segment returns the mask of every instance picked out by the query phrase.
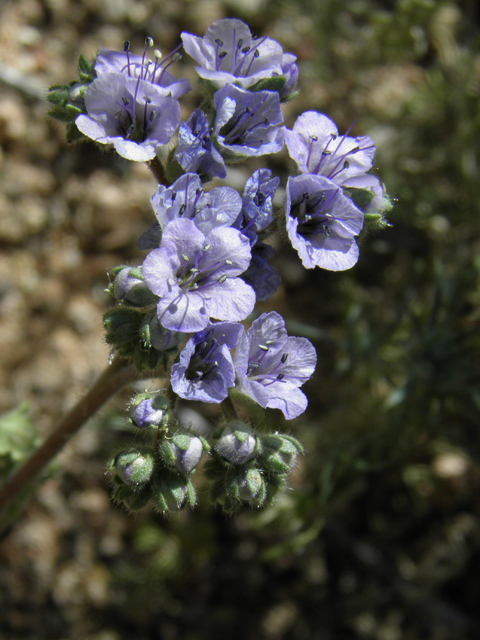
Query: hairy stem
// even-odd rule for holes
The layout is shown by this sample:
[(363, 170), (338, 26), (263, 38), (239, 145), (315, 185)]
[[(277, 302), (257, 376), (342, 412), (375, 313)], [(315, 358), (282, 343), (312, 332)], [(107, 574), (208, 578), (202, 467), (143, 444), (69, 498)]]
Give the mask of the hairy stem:
[(238, 415), (234, 404), (229, 395), (219, 404), (222, 410), (226, 419), (229, 420), (238, 420)]
[(168, 186), (168, 182), (165, 176), (162, 164), (156, 155), (149, 163), (148, 161), (148, 166), (158, 183), (164, 185)]
[[(134, 366), (126, 360), (116, 357), (113, 361), (105, 370), (83, 398), (81, 398), (39, 448), (15, 474), (11, 476), (0, 490), (0, 513), (32, 483), (46, 466), (51, 461), (70, 439), (95, 413), (112, 395), (139, 377)], [(153, 372), (147, 377), (154, 377)]]

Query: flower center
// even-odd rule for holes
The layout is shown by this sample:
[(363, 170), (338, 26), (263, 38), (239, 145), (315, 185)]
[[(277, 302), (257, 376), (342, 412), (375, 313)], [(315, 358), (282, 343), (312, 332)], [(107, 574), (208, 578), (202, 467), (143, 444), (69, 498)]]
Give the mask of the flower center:
[(223, 273), (225, 266), (230, 266), (234, 263), (230, 260), (223, 262), (217, 261), (201, 267), (201, 262), (210, 248), (210, 244), (206, 244), (202, 251), (198, 252), (191, 258), (185, 254), (180, 255), (183, 262), (176, 273), (177, 283), (184, 292), (192, 291), (199, 292), (216, 285), (225, 282), (227, 278), (227, 274)]
[(270, 124), (270, 120), (266, 117), (260, 120), (262, 108), (265, 105), (266, 97), (252, 109), (248, 106), (236, 113), (220, 130), (220, 135), (224, 136), (224, 142), (228, 145), (234, 145), (243, 144), (248, 141), (249, 146), (261, 146), (263, 137), (261, 134)]
[(251, 377), (256, 381), (262, 383), (265, 387), (275, 382), (284, 380), (285, 374), (276, 372), (287, 362), (288, 356), (288, 352), (284, 352), (274, 367), (269, 371), (262, 370), (262, 362), (269, 350), (270, 345), (274, 344), (274, 340), (270, 341), (266, 341), (266, 345), (260, 344), (258, 345), (259, 349), (253, 356), (249, 358), (247, 369), (247, 377)]
[[(337, 134), (330, 134), (330, 137), (326, 144), (323, 140), (319, 142), (317, 135), (310, 135), (310, 140), (306, 164), (309, 172), (316, 175), (321, 174), (332, 180), (341, 172), (349, 168), (350, 164), (348, 157), (360, 151), (365, 151), (374, 148), (374, 144), (363, 147), (357, 146), (345, 153), (341, 152), (342, 146), (355, 123), (354, 121), (343, 136), (334, 150), (330, 150), (331, 143), (338, 138)], [(312, 153), (313, 149), (317, 143), (323, 146), (320, 159), (314, 167), (309, 166), (312, 158)], [(325, 159), (328, 158), (328, 163)]]
[(216, 358), (216, 351), (220, 348), (221, 344), (219, 341), (212, 337), (212, 331), (208, 331), (203, 341), (196, 345), (194, 353), (191, 358), (187, 369), (184, 376), (191, 382), (198, 382), (203, 380), (208, 377), (211, 373), (217, 369), (218, 365)]

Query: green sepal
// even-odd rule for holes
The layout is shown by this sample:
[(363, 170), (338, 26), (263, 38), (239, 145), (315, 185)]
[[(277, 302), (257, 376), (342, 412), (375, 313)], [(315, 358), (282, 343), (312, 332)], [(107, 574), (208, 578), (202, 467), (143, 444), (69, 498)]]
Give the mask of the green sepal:
[(50, 87), (49, 92), (46, 97), (48, 101), (56, 105), (64, 105), (68, 101), (69, 97), (70, 89), (70, 85), (59, 85)]
[(116, 502), (123, 503), (130, 511), (137, 511), (146, 507), (150, 501), (151, 495), (151, 490), (149, 486), (136, 489), (128, 486), (124, 484), (115, 487), (113, 494), (113, 498)]
[(250, 429), (235, 429), (237, 430), (233, 430), (233, 432), (236, 438), (239, 442), (244, 443), (252, 433)]
[(79, 57), (78, 66), (78, 72), (80, 79), (86, 82), (91, 81), (96, 77), (96, 73), (95, 68), (96, 58), (91, 61), (89, 61), (85, 55), (81, 54)]
[(287, 80), (285, 76), (272, 76), (274, 77), (261, 79), (252, 86), (247, 89), (252, 92), (265, 91), (277, 92), (280, 93), (285, 86)]
[(276, 494), (280, 491), (281, 492), (285, 491), (288, 487), (288, 474), (276, 473), (269, 473), (271, 474), (266, 474), (265, 478), (267, 493), (267, 498), (270, 503)]
[(203, 99), (200, 108), (207, 116), (211, 116), (214, 109), (214, 95), (219, 89), (213, 82), (204, 78), (198, 78), (198, 84), (203, 94)]
[(185, 173), (183, 168), (178, 161), (174, 158), (175, 151), (175, 147), (170, 151), (164, 170), (165, 176), (168, 182), (172, 184)]
[(182, 433), (175, 435), (172, 439), (173, 443), (180, 449), (185, 451), (189, 448), (191, 440), (191, 436), (190, 436), (186, 434), (180, 434)]
[(296, 98), (300, 95), (300, 91), (296, 90), (298, 91), (295, 91), (283, 98), (280, 99), (281, 103), (286, 103)]
[(180, 475), (164, 469), (158, 477), (154, 480), (153, 487), (153, 500), (157, 508), (163, 511), (177, 511), (189, 506), (193, 507), (196, 502), (196, 492), (190, 480)]
[(75, 123), (76, 122), (72, 122), (67, 124), (66, 129), (66, 138), (68, 143), (73, 143), (78, 141), (86, 137), (78, 128)]
[(138, 341), (140, 328), (143, 318), (143, 311), (130, 307), (117, 306), (106, 312), (103, 318), (103, 321), (106, 332), (106, 340), (108, 344), (119, 346), (132, 344)]
[(118, 265), (110, 270), (110, 275), (114, 277), (121, 271), (126, 268), (130, 268), (130, 273), (132, 276), (144, 281), (142, 267), (131, 267), (127, 265)]
[(363, 210), (374, 198), (374, 194), (371, 190), (354, 188), (349, 187), (348, 191), (352, 200), (357, 207)]
[(170, 441), (164, 438), (163, 438), (159, 445), (159, 452), (162, 459), (166, 466), (173, 468), (175, 467), (176, 457), (175, 453)]
[(166, 356), (165, 352), (160, 352), (152, 347), (145, 349), (141, 344), (135, 345), (134, 358), (134, 362), (136, 367), (139, 372), (144, 371), (153, 371), (160, 368), (162, 366), (166, 367), (168, 356)]
[(197, 435), (201, 442), (203, 447), (203, 451), (206, 453), (210, 452), (211, 448), (210, 444), (208, 442), (203, 436), (199, 435)]
[(132, 448), (127, 451), (120, 452), (115, 458), (115, 463), (114, 470), (117, 477), (129, 486), (140, 486), (145, 484), (151, 480), (155, 467), (155, 458), (150, 448), (146, 447), (141, 447), (137, 448)]
[(74, 105), (70, 104), (65, 104), (65, 109), (68, 114), (74, 118), (83, 113), (82, 109)]
[(70, 123), (77, 116), (73, 116), (64, 106), (56, 105), (48, 111), (48, 115), (53, 118), (59, 121), (66, 123)]

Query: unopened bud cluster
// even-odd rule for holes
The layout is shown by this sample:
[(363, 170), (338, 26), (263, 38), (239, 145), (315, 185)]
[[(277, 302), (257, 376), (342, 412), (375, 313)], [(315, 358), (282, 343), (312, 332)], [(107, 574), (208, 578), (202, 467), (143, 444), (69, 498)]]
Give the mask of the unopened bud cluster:
[(278, 490), (287, 488), (289, 474), (294, 469), (298, 454), (304, 452), (301, 444), (292, 437), (278, 434), (272, 435), (259, 434), (247, 423), (239, 420), (222, 425), (212, 433), (212, 454), (206, 465), (205, 475), (212, 481), (210, 496), (213, 502), (220, 503), (226, 512), (236, 511), (243, 505), (259, 507), (271, 502)]
[(111, 273), (112, 281), (107, 290), (118, 303), (104, 315), (104, 325), (106, 332), (106, 340), (120, 356), (133, 358), (139, 371), (156, 369), (167, 366), (168, 359), (176, 353), (177, 347), (182, 339), (182, 333), (168, 330), (161, 326), (155, 309), (158, 298), (150, 290), (144, 281), (141, 267), (120, 266), (113, 269)]
[(210, 449), (207, 441), (181, 428), (173, 417), (168, 399), (162, 394), (152, 394), (146, 392), (135, 397), (130, 404), (130, 423), (150, 437), (147, 443), (122, 450), (109, 462), (109, 469), (112, 473), (115, 487), (114, 498), (132, 510), (137, 510), (150, 506), (161, 511), (177, 511), (188, 506), (193, 507), (196, 502), (196, 493), (190, 477), (195, 471), (204, 453)]

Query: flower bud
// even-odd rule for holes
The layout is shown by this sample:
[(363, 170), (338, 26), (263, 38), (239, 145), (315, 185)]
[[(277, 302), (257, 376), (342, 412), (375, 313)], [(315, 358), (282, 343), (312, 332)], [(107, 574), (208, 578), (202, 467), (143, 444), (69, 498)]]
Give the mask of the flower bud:
[(113, 495), (114, 500), (121, 502), (131, 511), (137, 511), (146, 507), (151, 497), (151, 491), (149, 486), (138, 488), (131, 487), (124, 484), (116, 486)]
[(214, 447), (215, 451), (229, 462), (236, 465), (244, 464), (254, 458), (259, 451), (260, 444), (252, 433), (252, 431), (248, 425), (240, 421), (236, 421), (226, 426), (221, 433)]
[(165, 396), (159, 394), (152, 396), (147, 393), (136, 395), (129, 406), (131, 411), (130, 418), (131, 423), (140, 428), (147, 428), (158, 429), (166, 425), (170, 408), (170, 404), (168, 400)]
[(156, 479), (153, 486), (153, 493), (152, 498), (157, 508), (163, 511), (176, 511), (180, 510), (186, 506), (194, 506), (196, 501), (196, 495), (194, 487), (188, 478), (184, 478), (171, 472), (164, 470), (161, 476)]
[(137, 486), (145, 483), (149, 481), (152, 475), (154, 468), (154, 458), (151, 452), (147, 450), (142, 451), (135, 449), (131, 449), (128, 451), (122, 452), (115, 457), (115, 470), (118, 476), (126, 485), (133, 486)]
[(106, 340), (108, 344), (120, 347), (126, 347), (138, 342), (138, 337), (143, 315), (141, 311), (133, 308), (118, 306), (107, 311), (104, 315), (103, 321), (106, 332)]
[(158, 317), (155, 312), (148, 325), (150, 345), (159, 351), (164, 351), (176, 348), (183, 338), (183, 334), (179, 332), (169, 330), (162, 327), (158, 319)]
[(267, 435), (262, 437), (262, 441), (263, 449), (261, 457), (261, 463), (264, 468), (277, 473), (287, 474), (294, 468), (298, 453), (302, 453), (303, 449), (301, 445), (298, 441), (291, 437), (279, 434)]
[(252, 468), (238, 470), (239, 472), (237, 477), (238, 489), (238, 497), (243, 501), (252, 503), (256, 506), (260, 505), (264, 502), (266, 495), (266, 487), (262, 475), (258, 469)]
[(156, 297), (150, 290), (143, 279), (142, 270), (140, 267), (132, 267), (122, 266), (114, 269), (113, 272), (115, 276), (112, 288), (112, 293), (117, 300), (126, 302), (138, 306), (143, 307), (155, 303)]
[(170, 466), (175, 467), (181, 472), (185, 474), (190, 474), (199, 463), (204, 451), (204, 446), (200, 438), (184, 433), (178, 433), (171, 439), (164, 438), (160, 446), (160, 452), (165, 463)]

